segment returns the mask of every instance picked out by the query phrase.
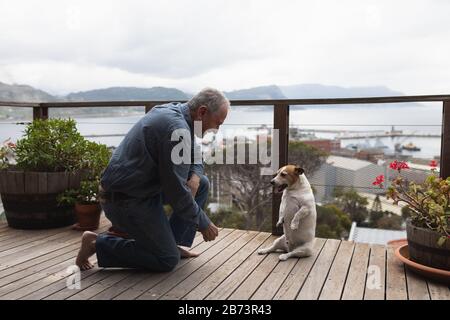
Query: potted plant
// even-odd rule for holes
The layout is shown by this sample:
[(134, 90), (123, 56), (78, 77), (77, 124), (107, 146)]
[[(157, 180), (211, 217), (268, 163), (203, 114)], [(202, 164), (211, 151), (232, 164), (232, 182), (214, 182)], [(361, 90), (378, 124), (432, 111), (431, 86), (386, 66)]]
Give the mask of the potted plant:
[(86, 141), (77, 130), (75, 120), (50, 119), (46, 120), (35, 120), (26, 127), (23, 137), (14, 144), (8, 141), (0, 148), (0, 191), (7, 221), (10, 227), (24, 229), (39, 229), (65, 226), (74, 223), (75, 217), (72, 208), (67, 205), (60, 206), (57, 201), (57, 196), (66, 189), (79, 188), (83, 173), (82, 166), (86, 145)]
[[(431, 174), (421, 183), (416, 183), (408, 180), (401, 175), (401, 171), (410, 168), (405, 162), (399, 162), (395, 161), (390, 164), (390, 168), (398, 171), (398, 175), (393, 180), (387, 191), (387, 197), (393, 199), (395, 204), (402, 202), (406, 203), (409, 213), (409, 217), (406, 224), (409, 256), (411, 260), (422, 265), (438, 269), (450, 271), (450, 177), (445, 179), (437, 177), (436, 170), (437, 164), (434, 160), (430, 162)], [(384, 176), (378, 176), (373, 184), (383, 188)]]
[(58, 196), (58, 202), (62, 205), (70, 205), (74, 206), (74, 210), (77, 218), (77, 222), (73, 228), (77, 230), (94, 230), (98, 229), (101, 213), (101, 207), (99, 202), (98, 193), (101, 173), (108, 164), (111, 154), (110, 150), (105, 145), (87, 141), (83, 161), (83, 168), (85, 172), (84, 178), (81, 182), (79, 188), (66, 190)]

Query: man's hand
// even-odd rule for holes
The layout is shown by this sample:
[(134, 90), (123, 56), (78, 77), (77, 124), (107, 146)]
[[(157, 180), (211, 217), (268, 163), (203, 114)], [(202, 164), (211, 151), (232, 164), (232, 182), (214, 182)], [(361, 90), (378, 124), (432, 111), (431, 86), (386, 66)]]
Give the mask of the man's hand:
[(192, 194), (194, 198), (196, 194), (200, 185), (200, 177), (194, 173), (187, 182), (188, 187), (191, 189), (191, 192)]
[(203, 230), (199, 231), (202, 233), (204, 241), (208, 242), (209, 241), (215, 240), (215, 239), (218, 235), (218, 228), (211, 222), (207, 228)]

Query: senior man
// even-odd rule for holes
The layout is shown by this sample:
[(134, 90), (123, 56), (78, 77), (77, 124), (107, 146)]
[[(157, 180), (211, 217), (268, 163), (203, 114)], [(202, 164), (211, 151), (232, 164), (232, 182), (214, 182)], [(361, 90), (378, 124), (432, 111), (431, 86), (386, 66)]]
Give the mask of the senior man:
[[(218, 229), (209, 219), (203, 210), (208, 194), (209, 182), (203, 172), (203, 163), (194, 161), (195, 150), (194, 123), (201, 124), (201, 136), (210, 129), (217, 130), (224, 121), (230, 107), (230, 103), (221, 92), (215, 89), (205, 88), (186, 103), (172, 103), (153, 107), (148, 113), (135, 124), (115, 151), (101, 178), (102, 198), (101, 204), (107, 218), (112, 222), (113, 226), (128, 234), (130, 238), (124, 238), (108, 234), (98, 234), (86, 231), (83, 235), (76, 263), (82, 271), (94, 267), (88, 258), (96, 252), (99, 267), (114, 267), (137, 268), (163, 272), (172, 270), (179, 262), (180, 257), (189, 257), (198, 255), (179, 246), (191, 247), (196, 231), (201, 231), (205, 241), (214, 240), (218, 235)], [(173, 156), (180, 152), (173, 152), (182, 143), (189, 143), (191, 157), (189, 163), (174, 161)], [(173, 209), (173, 213), (168, 220), (162, 205), (167, 202)], [(189, 134), (187, 138), (176, 133), (185, 131)], [(174, 136), (179, 138), (173, 141)]]

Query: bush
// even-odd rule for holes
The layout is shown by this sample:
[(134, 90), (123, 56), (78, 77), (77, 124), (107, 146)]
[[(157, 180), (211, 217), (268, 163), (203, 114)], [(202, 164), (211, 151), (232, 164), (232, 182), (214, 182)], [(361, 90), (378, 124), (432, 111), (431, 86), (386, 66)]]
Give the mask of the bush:
[(217, 226), (230, 228), (237, 229), (247, 229), (246, 224), (246, 218), (242, 213), (228, 209), (220, 209), (215, 213), (209, 214), (210, 220)]
[(328, 205), (324, 206), (316, 206), (317, 216), (316, 237), (329, 238), (339, 239), (344, 238), (347, 236), (351, 227), (351, 221), (347, 214), (334, 205)]
[(17, 141), (15, 149), (16, 160), (18, 169), (29, 171), (49, 172), (72, 171), (79, 169), (82, 164), (86, 148), (86, 140), (77, 130), (75, 121), (71, 119), (67, 120), (61, 119), (53, 119), (43, 120), (37, 119), (26, 127), (24, 137)]
[(106, 145), (88, 141), (85, 141), (85, 148), (83, 158), (80, 166), (84, 173), (79, 189), (70, 189), (66, 191), (58, 197), (58, 202), (61, 203), (73, 204), (77, 202), (81, 204), (91, 204), (99, 202), (98, 195), (101, 173), (106, 167), (111, 156), (111, 152)]

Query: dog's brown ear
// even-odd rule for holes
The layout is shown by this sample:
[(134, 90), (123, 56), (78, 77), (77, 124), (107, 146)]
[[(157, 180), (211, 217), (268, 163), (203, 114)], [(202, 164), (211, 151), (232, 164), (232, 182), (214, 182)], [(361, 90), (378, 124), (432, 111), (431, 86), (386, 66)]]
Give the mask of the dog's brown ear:
[(304, 173), (304, 169), (298, 166), (295, 166), (295, 174), (300, 175)]

